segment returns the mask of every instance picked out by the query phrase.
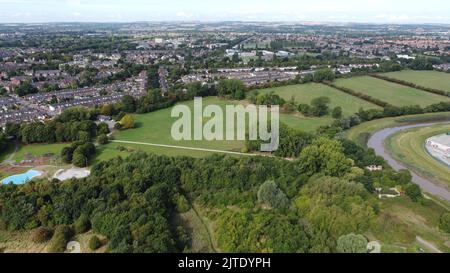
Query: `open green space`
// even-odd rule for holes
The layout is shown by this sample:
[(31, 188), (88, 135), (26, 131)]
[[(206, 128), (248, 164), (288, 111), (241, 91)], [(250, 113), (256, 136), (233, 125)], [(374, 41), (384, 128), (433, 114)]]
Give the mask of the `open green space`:
[(363, 123), (359, 125), (352, 128), (345, 133), (346, 138), (355, 142), (363, 147), (367, 147), (367, 142), (372, 134), (376, 132), (385, 128), (394, 127), (401, 125), (418, 123), (422, 122), (426, 122), (443, 121), (450, 120), (450, 113), (433, 113), (429, 114), (414, 115), (398, 117), (379, 119)]
[[(199, 140), (192, 141), (186, 140), (178, 141), (174, 140), (171, 134), (172, 125), (180, 118), (172, 118), (171, 115), (172, 108), (165, 109), (150, 113), (139, 115), (132, 115), (134, 116), (137, 128), (118, 132), (113, 135), (115, 140), (132, 141), (137, 142), (150, 143), (190, 147), (240, 152), (244, 145), (244, 141), (233, 141), (219, 140), (215, 141)], [(233, 104), (238, 104), (235, 102), (224, 100), (222, 100), (216, 97), (203, 98), (203, 107), (213, 104), (219, 106), (224, 110), (226, 105)], [(163, 151), (165, 155), (168, 150), (173, 148), (146, 147), (145, 150), (150, 149), (156, 153)], [(191, 110), (192, 117), (193, 117), (193, 101), (182, 103), (179, 104), (188, 106)], [(204, 125), (208, 120), (204, 119), (201, 121)], [(192, 123), (196, 122), (192, 118)], [(226, 132), (224, 127), (224, 137)], [(190, 150), (188, 154), (192, 153)]]
[(450, 132), (450, 127), (449, 123), (444, 125), (438, 125), (411, 129), (399, 132), (386, 139), (386, 148), (388, 151), (395, 159), (424, 176), (438, 183), (446, 185), (450, 185), (450, 168), (430, 155), (426, 150), (425, 143), (427, 139), (433, 136), (445, 133)]
[(153, 153), (161, 155), (174, 156), (184, 156), (198, 158), (204, 157), (212, 154), (214, 152), (189, 150), (176, 148), (164, 147), (157, 147), (137, 144), (119, 143), (110, 142), (106, 145), (98, 147), (96, 156), (93, 163), (96, 163), (114, 158), (118, 156), (126, 157), (133, 152), (142, 152)]
[(386, 102), (395, 106), (405, 106), (418, 105), (424, 107), (433, 104), (445, 101), (450, 101), (450, 98), (434, 94), (409, 87), (374, 78), (367, 76), (363, 76), (361, 77), (354, 77), (346, 79), (340, 79), (336, 80), (336, 85), (342, 87), (348, 88)]
[(332, 123), (334, 119), (329, 116), (321, 117), (305, 117), (298, 113), (280, 113), (280, 121), (290, 127), (296, 130), (301, 131), (312, 132), (316, 131), (319, 127), (328, 125)]
[(313, 99), (324, 96), (329, 97), (331, 101), (330, 108), (333, 108), (338, 106), (342, 107), (343, 113), (346, 117), (359, 111), (360, 108), (366, 109), (380, 109), (380, 107), (373, 104), (335, 89), (326, 85), (314, 83), (309, 84), (305, 84), (293, 85), (281, 87), (258, 90), (261, 94), (273, 92), (287, 101), (294, 97), (297, 103), (310, 104)]
[(65, 143), (59, 143), (57, 144), (38, 144), (24, 145), (20, 145), (18, 149), (15, 153), (12, 150), (13, 155), (12, 160), (16, 162), (20, 162), (23, 160), (27, 159), (28, 156), (37, 157), (48, 155), (54, 155), (59, 156), (61, 151), (64, 147), (69, 146), (69, 144)]
[(432, 252), (434, 251), (417, 240), (417, 235), (443, 252), (450, 252), (450, 245), (448, 244), (450, 236), (437, 228), (439, 221), (441, 215), (449, 210), (430, 200), (426, 200), (422, 203), (412, 202), (408, 197), (399, 197), (401, 198), (383, 199), (380, 206), (380, 212), (377, 221), (377, 226), (372, 232), (373, 239), (381, 241), (382, 245), (382, 252), (392, 253), (403, 252)]
[(381, 74), (384, 76), (413, 83), (420, 86), (432, 88), (446, 91), (450, 91), (450, 74), (442, 72), (434, 71), (423, 71), (405, 70), (403, 71), (393, 72)]
[[(205, 140), (197, 141), (177, 141), (172, 138), (171, 133), (172, 124), (178, 119), (171, 117), (172, 107), (149, 113), (133, 115), (136, 122), (136, 128), (124, 131), (116, 132), (113, 136), (114, 140), (130, 141), (159, 144), (228, 151), (239, 152), (245, 145), (244, 141), (209, 141)], [(109, 142), (109, 144), (97, 147), (97, 154), (93, 162), (94, 163), (113, 158), (117, 156), (126, 156), (134, 151), (141, 151), (174, 156), (204, 157), (212, 154), (212, 152), (204, 151), (197, 151), (165, 147), (157, 147), (135, 144)], [(59, 155), (62, 149), (70, 144), (34, 144), (30, 145), (21, 145), (15, 155), (13, 144), (7, 152), (2, 154), (2, 159), (6, 160), (12, 153), (14, 162), (19, 162), (25, 159), (26, 155), (39, 156), (50, 154)], [(305, 131), (313, 131), (322, 126), (330, 124), (334, 120), (330, 117), (316, 118), (304, 117), (297, 113), (280, 113), (281, 122), (295, 129)], [(223, 109), (230, 104), (238, 104), (241, 102), (224, 100), (214, 97), (203, 98), (203, 107), (213, 104), (218, 105)], [(193, 101), (181, 103), (180, 104), (189, 106), (193, 114)], [(208, 119), (203, 119), (203, 125)]]
[[(171, 108), (169, 108), (150, 113), (138, 115), (134, 115), (136, 122), (137, 128), (129, 130), (117, 132), (113, 135), (114, 140), (129, 141), (169, 145), (208, 149), (240, 152), (245, 145), (244, 141), (209, 141), (205, 140), (195, 141), (177, 141), (172, 138), (171, 133), (172, 124), (178, 119), (171, 117)], [(111, 142), (107, 145), (99, 148), (100, 152), (98, 153), (97, 160), (103, 160), (111, 158), (117, 155), (126, 155), (127, 151), (134, 151), (136, 150), (171, 156), (205, 157), (213, 152), (203, 151), (196, 151), (165, 147), (155, 147), (136, 144), (118, 143)], [(315, 118), (308, 118), (296, 113), (280, 113), (280, 121), (292, 128), (304, 131), (313, 131), (322, 126), (331, 124), (333, 120), (331, 117)], [(226, 105), (233, 104), (238, 104), (241, 102), (223, 100), (216, 97), (203, 98), (203, 107), (213, 104), (219, 105), (224, 110)], [(179, 104), (189, 106), (193, 113), (193, 100)], [(203, 119), (203, 124), (207, 121)]]

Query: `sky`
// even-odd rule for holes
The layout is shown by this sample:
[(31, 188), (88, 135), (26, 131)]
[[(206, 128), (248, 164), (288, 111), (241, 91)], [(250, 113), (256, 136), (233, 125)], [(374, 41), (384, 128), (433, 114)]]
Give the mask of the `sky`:
[(144, 0), (0, 0), (0, 23), (30, 23), (53, 22), (124, 22), (147, 21), (286, 21), (339, 22), (382, 23), (441, 23), (450, 24), (450, 0), (303, 0)]

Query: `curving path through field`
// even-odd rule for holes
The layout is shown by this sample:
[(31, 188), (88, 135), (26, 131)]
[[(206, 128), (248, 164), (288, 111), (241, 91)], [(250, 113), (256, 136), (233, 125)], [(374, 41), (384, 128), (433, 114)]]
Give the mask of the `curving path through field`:
[(446, 200), (450, 201), (450, 192), (448, 188), (438, 185), (427, 179), (422, 177), (412, 170), (407, 168), (401, 163), (394, 159), (385, 148), (384, 144), (386, 139), (390, 136), (400, 131), (414, 128), (431, 126), (435, 125), (444, 124), (449, 124), (450, 122), (421, 123), (410, 125), (401, 126), (389, 128), (384, 129), (377, 132), (372, 135), (369, 140), (367, 146), (374, 149), (377, 155), (382, 156), (395, 170), (408, 169), (411, 173), (413, 182), (421, 187), (423, 191), (427, 192), (434, 195), (438, 196)]
[(251, 156), (259, 156), (258, 154), (246, 153), (237, 152), (221, 150), (212, 149), (198, 148), (182, 146), (169, 145), (163, 144), (150, 143), (142, 142), (131, 141), (117, 140), (111, 140), (111, 142), (116, 143), (130, 144), (141, 145), (157, 147), (171, 148), (176, 149), (180, 149), (198, 151), (208, 152), (215, 153), (219, 153), (236, 155)]

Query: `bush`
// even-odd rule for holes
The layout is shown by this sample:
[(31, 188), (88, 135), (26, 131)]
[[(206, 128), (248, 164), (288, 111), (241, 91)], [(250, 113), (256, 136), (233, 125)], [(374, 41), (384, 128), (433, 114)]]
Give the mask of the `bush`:
[(444, 213), (440, 218), (439, 226), (441, 229), (442, 230), (447, 233), (450, 233), (450, 213)]
[(121, 125), (121, 129), (131, 129), (135, 127), (135, 122), (134, 118), (130, 115), (126, 114), (120, 121), (119, 124)]
[(46, 242), (52, 238), (53, 233), (52, 229), (44, 227), (41, 226), (33, 231), (31, 237), (31, 241), (35, 243), (42, 243)]
[(278, 188), (277, 184), (273, 181), (267, 181), (261, 185), (259, 189), (257, 194), (258, 200), (260, 203), (270, 207), (274, 209), (283, 210), (287, 208), (289, 204), (289, 200), (288, 199), (282, 190)]
[(413, 202), (417, 202), (421, 200), (422, 194), (421, 190), (419, 186), (415, 184), (411, 184), (407, 186), (405, 190), (407, 195), (410, 197)]
[(298, 111), (303, 114), (303, 115), (308, 116), (312, 115), (312, 107), (310, 105), (306, 104), (299, 104), (298, 107)]
[(352, 234), (345, 235), (340, 237), (337, 242), (337, 251), (340, 253), (367, 253), (367, 243), (368, 243), (365, 237), (361, 235), (356, 235), (352, 233)]
[(80, 168), (87, 167), (88, 160), (86, 156), (80, 153), (74, 153), (73, 155), (72, 164)]
[(86, 215), (82, 214), (75, 222), (74, 225), (75, 233), (77, 234), (81, 234), (87, 232), (91, 227), (91, 223), (89, 219)]
[(50, 243), (49, 251), (54, 253), (59, 252), (64, 252), (66, 248), (67, 244), (70, 239), (74, 234), (74, 232), (71, 226), (65, 225), (61, 225), (56, 228)]
[(98, 136), (97, 139), (97, 143), (100, 145), (104, 145), (108, 144), (109, 140), (106, 134), (102, 134)]
[(101, 247), (102, 244), (100, 239), (96, 236), (95, 235), (91, 237), (89, 241), (89, 248), (93, 251), (94, 251)]
[(332, 112), (332, 117), (335, 119), (340, 119), (342, 116), (342, 107), (335, 107)]
[(178, 212), (180, 213), (184, 213), (190, 210), (190, 206), (187, 200), (184, 195), (181, 195), (181, 194), (177, 196), (175, 201), (176, 203), (176, 207)]

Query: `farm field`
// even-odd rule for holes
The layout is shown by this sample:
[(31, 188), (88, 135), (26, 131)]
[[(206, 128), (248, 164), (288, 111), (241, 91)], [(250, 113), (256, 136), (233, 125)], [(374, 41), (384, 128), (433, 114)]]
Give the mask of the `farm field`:
[(405, 81), (426, 87), (433, 88), (450, 92), (450, 74), (442, 72), (434, 71), (422, 71), (404, 70), (406, 71), (393, 72), (381, 74), (381, 75), (396, 79)]
[(367, 142), (371, 135), (376, 132), (385, 128), (391, 127), (395, 127), (401, 125), (411, 124), (423, 122), (432, 122), (450, 120), (450, 113), (432, 113), (430, 114), (414, 115), (399, 117), (387, 118), (366, 122), (352, 128), (345, 133), (346, 138), (355, 142), (359, 145), (363, 147), (367, 147)]
[(386, 102), (395, 106), (402, 106), (419, 105), (423, 107), (429, 106), (429, 105), (445, 101), (450, 101), (450, 98), (438, 95), (412, 88), (382, 80), (367, 76), (363, 76), (361, 77), (356, 77), (345, 79), (340, 79), (336, 80), (336, 85), (342, 87), (349, 88), (355, 91), (360, 92), (375, 98)]
[(425, 148), (425, 143), (427, 139), (433, 136), (448, 132), (450, 132), (450, 124), (416, 128), (400, 132), (389, 137), (386, 141), (386, 148), (395, 159), (424, 176), (440, 184), (448, 186), (450, 185), (450, 168), (430, 155)]
[(342, 107), (343, 113), (345, 116), (349, 116), (359, 111), (361, 107), (366, 110), (369, 109), (381, 109), (379, 106), (340, 91), (326, 85), (314, 83), (303, 84), (258, 90), (261, 94), (273, 92), (287, 101), (294, 97), (296, 102), (310, 104), (313, 99), (318, 97), (325, 96), (331, 99), (330, 108), (333, 108), (338, 106)]

